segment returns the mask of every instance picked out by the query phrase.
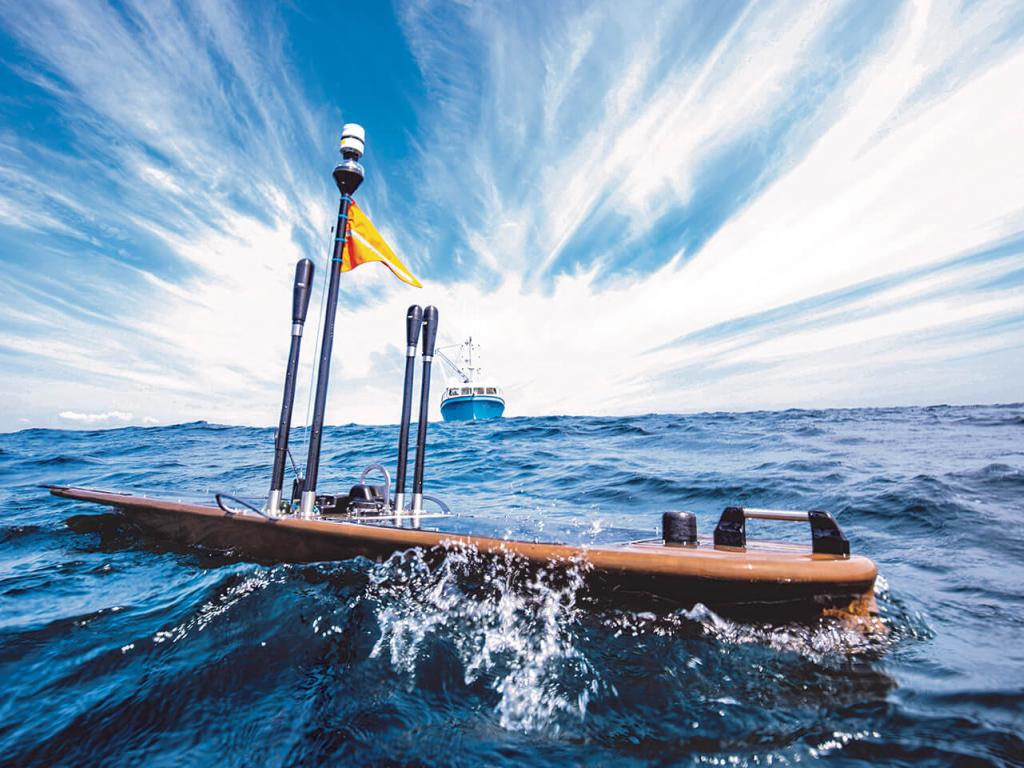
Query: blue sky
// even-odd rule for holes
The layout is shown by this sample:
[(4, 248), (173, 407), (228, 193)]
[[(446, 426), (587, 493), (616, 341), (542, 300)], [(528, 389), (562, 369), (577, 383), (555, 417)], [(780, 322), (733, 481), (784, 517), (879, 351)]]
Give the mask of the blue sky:
[[(346, 3), (89, 3), (40, 0), (0, 5), (0, 396), (0, 429), (171, 423), (196, 419), (256, 425), (274, 422), (288, 340), (290, 277), (295, 259), (309, 255), (323, 270), (337, 201), (330, 177), (341, 123), (358, 121), (367, 128), (366, 180), (359, 201), (426, 288), (415, 292), (372, 265), (344, 276), (329, 422), (394, 423), (398, 407), (404, 310), (411, 301), (440, 306), (444, 344), (472, 335), (483, 347), (484, 371), (507, 390), (509, 416), (1018, 401), (1024, 372), (1024, 7), (1019, 3), (396, 2)], [(314, 349), (308, 334), (299, 402), (305, 403)]]

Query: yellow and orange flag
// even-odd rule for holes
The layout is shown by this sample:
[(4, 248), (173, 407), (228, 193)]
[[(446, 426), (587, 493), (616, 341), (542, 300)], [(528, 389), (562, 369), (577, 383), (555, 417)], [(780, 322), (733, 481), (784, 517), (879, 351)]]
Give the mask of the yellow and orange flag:
[(415, 287), (423, 287), (420, 283), (397, 257), (369, 219), (352, 200), (349, 207), (346, 241), (342, 256), (341, 272), (347, 272), (362, 264), (375, 261), (383, 263), (399, 279)]

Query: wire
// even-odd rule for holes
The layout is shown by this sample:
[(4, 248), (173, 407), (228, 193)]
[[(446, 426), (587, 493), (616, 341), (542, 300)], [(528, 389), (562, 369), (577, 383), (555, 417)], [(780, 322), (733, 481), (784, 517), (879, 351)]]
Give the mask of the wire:
[(425, 501), (430, 501), (436, 504), (441, 508), (443, 516), (452, 516), (451, 510), (446, 503), (439, 498), (435, 496), (427, 494), (422, 494), (421, 498)]
[(240, 511), (227, 507), (224, 503), (224, 499), (232, 501), (243, 506), (267, 519), (273, 519), (273, 518), (252, 504), (236, 497), (225, 493), (216, 493), (215, 497), (218, 507), (228, 514), (238, 514)]

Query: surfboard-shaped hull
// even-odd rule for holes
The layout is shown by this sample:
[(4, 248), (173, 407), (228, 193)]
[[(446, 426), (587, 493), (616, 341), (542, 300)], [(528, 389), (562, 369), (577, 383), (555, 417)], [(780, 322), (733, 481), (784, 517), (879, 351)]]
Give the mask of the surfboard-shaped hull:
[(397, 552), (413, 548), (431, 550), (439, 559), (450, 546), (472, 546), (484, 555), (513, 555), (538, 566), (575, 562), (583, 566), (589, 590), (600, 596), (661, 599), (685, 606), (701, 603), (724, 614), (778, 618), (835, 611), (870, 612), (873, 608), (873, 588), (877, 572), (874, 562), (864, 557), (815, 554), (807, 547), (786, 543), (761, 542), (741, 548), (716, 547), (704, 538), (697, 547), (668, 545), (658, 540), (596, 546), (528, 542), (328, 519), (268, 518), (252, 513), (227, 513), (217, 507), (71, 487), (51, 487), (56, 496), (115, 507), (135, 521), (158, 534), (184, 543), (233, 552), (258, 562), (314, 562), (346, 559), (361, 556), (380, 561)]

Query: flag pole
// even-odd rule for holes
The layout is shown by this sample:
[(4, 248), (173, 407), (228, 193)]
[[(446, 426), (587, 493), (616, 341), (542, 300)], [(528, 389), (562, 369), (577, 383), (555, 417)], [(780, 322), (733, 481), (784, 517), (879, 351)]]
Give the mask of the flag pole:
[(300, 516), (305, 518), (312, 517), (315, 506), (322, 434), (328, 388), (343, 251), (345, 244), (351, 195), (357, 190), (364, 178), (364, 171), (359, 162), (365, 147), (365, 131), (360, 125), (350, 123), (343, 127), (340, 150), (344, 160), (334, 168), (333, 176), (341, 197), (333, 253), (328, 272), (329, 280), (314, 407), (310, 436), (305, 478), (300, 505)]

